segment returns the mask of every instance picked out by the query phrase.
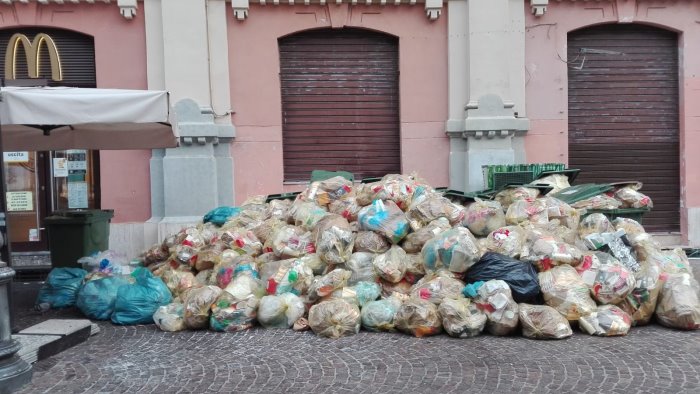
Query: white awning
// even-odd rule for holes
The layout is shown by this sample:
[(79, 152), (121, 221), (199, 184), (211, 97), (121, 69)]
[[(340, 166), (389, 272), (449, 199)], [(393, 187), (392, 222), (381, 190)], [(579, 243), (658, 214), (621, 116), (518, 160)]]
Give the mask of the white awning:
[(2, 87), (0, 91), (0, 119), (3, 151), (82, 149), (119, 150), (124, 149), (144, 149), (176, 147), (178, 139), (168, 121), (169, 111), (168, 92), (156, 91), (54, 87)]

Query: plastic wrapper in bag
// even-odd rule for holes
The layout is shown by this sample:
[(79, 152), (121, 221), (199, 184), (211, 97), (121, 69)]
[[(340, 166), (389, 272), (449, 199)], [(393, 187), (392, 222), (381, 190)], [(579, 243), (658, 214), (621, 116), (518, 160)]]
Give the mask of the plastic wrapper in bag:
[(524, 230), (518, 226), (506, 226), (493, 231), (489, 234), (485, 240), (485, 247), (486, 251), (498, 253), (515, 258), (519, 258), (524, 251), (527, 236)]
[(488, 318), (470, 299), (464, 298), (455, 299), (449, 298), (445, 298), (438, 308), (439, 315), (442, 319), (442, 324), (443, 328), (448, 335), (459, 338), (466, 338), (480, 335), (484, 329)]
[(357, 200), (359, 204), (365, 206), (370, 204), (377, 200), (389, 200), (394, 202), (400, 209), (405, 210), (410, 206), (414, 193), (418, 187), (426, 188), (429, 192), (433, 189), (413, 175), (393, 174), (388, 174), (383, 177), (381, 181), (373, 183), (359, 185), (356, 190)]
[(252, 273), (257, 273), (257, 265), (255, 261), (251, 256), (244, 255), (242, 256), (236, 256), (230, 259), (222, 259), (222, 261), (213, 268), (213, 274), (215, 277), (216, 284), (221, 288), (226, 288), (233, 278), (235, 274), (240, 272), (249, 271)]
[(250, 275), (239, 275), (234, 278), (224, 290), (233, 296), (238, 300), (246, 299), (254, 296), (258, 297), (264, 293), (261, 283), (257, 278)]
[(375, 256), (373, 263), (376, 273), (385, 280), (394, 283), (399, 282), (403, 277), (406, 271), (406, 252), (398, 246), (394, 245), (387, 252)]
[(418, 281), (411, 289), (411, 297), (428, 301), (438, 305), (446, 298), (462, 298), (462, 291), (465, 285), (462, 281), (446, 275), (442, 276), (437, 276), (433, 274), (425, 277)]
[(197, 285), (194, 274), (190, 272), (175, 270), (170, 269), (165, 272), (162, 278), (168, 288), (171, 292), (174, 297), (178, 297), (184, 292), (193, 286)]
[(45, 282), (42, 286), (37, 296), (36, 305), (47, 304), (52, 308), (64, 308), (74, 306), (84, 279), (88, 272), (79, 268), (63, 268), (53, 268), (50, 272)]
[(232, 229), (221, 234), (221, 241), (223, 242), (231, 249), (242, 255), (249, 255), (254, 257), (259, 255), (262, 253), (263, 245), (252, 230)]
[(143, 256), (143, 260), (144, 266), (149, 266), (167, 260), (170, 255), (169, 249), (165, 243), (161, 243), (153, 246), (145, 252)]
[(320, 206), (326, 206), (334, 201), (348, 197), (353, 191), (353, 182), (341, 176), (336, 176), (331, 178), (310, 183), (306, 190), (301, 193), (301, 198), (314, 202)]
[(564, 189), (571, 187), (568, 176), (564, 174), (553, 174), (538, 178), (535, 183), (548, 185), (554, 188), (547, 194), (553, 194)]
[(641, 182), (631, 185), (627, 185), (618, 189), (614, 193), (614, 197), (618, 200), (622, 202), (622, 208), (653, 208), (653, 202), (648, 196), (638, 191), (642, 186)]
[(577, 321), (581, 317), (589, 314), (596, 310), (596, 302), (591, 298), (589, 288), (573, 267), (568, 265), (561, 265), (538, 274), (539, 284), (546, 304), (554, 308), (570, 321)]
[(411, 283), (416, 283), (426, 275), (426, 274), (422, 256), (420, 253), (410, 254), (406, 254), (405, 264), (406, 266), (406, 272), (403, 279)]
[(266, 296), (261, 299), (258, 307), (257, 318), (260, 324), (266, 328), (289, 328), (293, 326), (294, 322), (303, 316), (305, 312), (305, 307), (303, 301), (297, 296), (291, 293), (286, 293), (276, 296)]
[(626, 218), (615, 218), (612, 223), (616, 231), (623, 230), (631, 246), (636, 246), (636, 245), (652, 238), (649, 234), (648, 235), (640, 223), (632, 219)]
[(486, 236), (493, 231), (506, 225), (504, 212), (500, 203), (496, 201), (478, 200), (468, 206), (463, 222), (463, 225), (467, 227), (475, 236)]
[(395, 317), (401, 305), (401, 301), (394, 297), (390, 297), (390, 298), (369, 302), (361, 308), (361, 324), (366, 330), (376, 332), (388, 332), (395, 331)]
[(573, 335), (569, 322), (560, 313), (550, 306), (544, 305), (533, 305), (522, 303), (519, 306), (519, 320), (522, 326), (522, 332), (524, 337), (535, 339), (560, 339), (567, 338)]
[(419, 253), (422, 249), (425, 243), (445, 231), (449, 230), (452, 226), (446, 218), (439, 218), (430, 222), (430, 223), (414, 232), (408, 234), (404, 239), (401, 245), (404, 250), (408, 253)]
[(452, 226), (461, 222), (465, 216), (465, 208), (452, 202), (446, 198), (436, 194), (431, 194), (417, 203), (414, 195), (413, 202), (407, 211), (406, 216), (411, 227), (415, 231), (425, 226), (429, 223), (439, 218), (446, 218)]
[(209, 325), (212, 330), (222, 332), (235, 332), (251, 328), (254, 324), (256, 318), (259, 301), (258, 297), (252, 296), (245, 298), (238, 298), (227, 291), (223, 291), (214, 302), (211, 308), (211, 315), (209, 319)]
[(155, 278), (148, 269), (138, 268), (131, 275), (135, 280), (134, 284), (120, 286), (117, 291), (117, 295), (114, 306), (114, 311), (111, 317), (111, 321), (116, 324), (126, 325), (137, 324), (149, 324), (153, 323), (153, 315), (160, 306), (169, 304), (172, 298), (171, 294), (167, 287), (160, 278)]
[(238, 215), (231, 218), (221, 227), (222, 232), (231, 229), (251, 229), (258, 226), (265, 220), (269, 218), (269, 211), (267, 206), (259, 201), (252, 204), (245, 204), (240, 207), (241, 211)]
[(404, 213), (394, 202), (390, 201), (375, 200), (372, 204), (362, 209), (359, 214), (359, 221), (361, 229), (375, 231), (384, 236), (394, 244), (399, 243), (408, 233), (410, 228)]
[(352, 287), (343, 287), (339, 289), (334, 290), (332, 293), (327, 296), (321, 298), (321, 301), (325, 301), (335, 299), (342, 299), (350, 303), (355, 305), (360, 306), (357, 293), (354, 286)]
[(505, 218), (507, 225), (516, 225), (520, 223), (528, 221), (534, 224), (545, 224), (549, 222), (546, 204), (542, 199), (524, 199), (515, 201), (508, 207)]
[(276, 233), (281, 228), (286, 225), (286, 222), (278, 218), (270, 218), (267, 219), (257, 226), (251, 229), (253, 233), (258, 239), (258, 240), (264, 244), (268, 242)]
[(346, 269), (350, 270), (352, 274), (348, 280), (348, 285), (353, 285), (361, 281), (373, 282), (377, 281), (378, 276), (374, 269), (373, 261), (376, 254), (364, 252), (357, 252), (352, 254), (349, 260), (345, 265)]
[(426, 271), (433, 271), (444, 268), (454, 272), (464, 272), (477, 262), (481, 256), (476, 240), (467, 228), (457, 227), (444, 232), (426, 243), (422, 250), (422, 254)]
[(523, 187), (525, 186), (518, 186), (516, 187), (510, 187), (502, 190), (497, 193), (494, 198), (496, 201), (500, 203), (504, 210), (507, 210), (510, 205), (514, 202), (519, 200), (528, 199), (534, 199), (538, 197), (540, 193), (538, 189)]
[(192, 289), (187, 292), (185, 302), (184, 300), (185, 310), (185, 324), (190, 329), (202, 329), (208, 326), (211, 308), (217, 299), (222, 293), (222, 289), (216, 286), (206, 286), (204, 287)]
[(700, 286), (696, 280), (688, 273), (668, 274), (661, 290), (656, 310), (656, 317), (660, 324), (669, 327), (687, 330), (695, 330), (700, 329)]
[(592, 213), (582, 219), (578, 226), (578, 234), (581, 239), (586, 238), (587, 235), (603, 233), (611, 233), (615, 231), (615, 228), (607, 217), (601, 213)]
[(540, 293), (537, 272), (534, 267), (529, 263), (520, 261), (498, 253), (487, 252), (480, 260), (467, 271), (466, 276), (466, 283), (472, 283), (480, 281), (485, 282), (491, 280), (502, 280), (506, 282), (511, 289), (514, 300), (519, 303), (524, 302), (534, 302), (538, 301)]
[(510, 288), (507, 283), (501, 280), (491, 280), (486, 282), (478, 288), (476, 297), (473, 300), (477, 307), (485, 313), (487, 317), (486, 329), (490, 334), (501, 336), (508, 335), (515, 331), (518, 325), (518, 304), (513, 300)]
[(275, 295), (279, 295), (288, 292), (298, 295), (302, 295), (307, 293), (314, 279), (314, 274), (312, 269), (305, 263), (303, 259), (297, 258), (271, 262), (262, 267), (262, 278), (268, 294)]
[(627, 335), (631, 327), (631, 319), (629, 315), (617, 306), (613, 305), (602, 305), (595, 311), (590, 314), (581, 317), (579, 321), (579, 326), (583, 332), (597, 336), (622, 336)]
[(577, 209), (617, 209), (621, 207), (622, 203), (616, 199), (605, 194), (601, 194), (582, 200), (576, 202), (570, 205)]
[(539, 271), (545, 271), (555, 266), (564, 264), (573, 265), (578, 265), (581, 261), (584, 253), (574, 246), (566, 243), (556, 237), (544, 235), (536, 239), (531, 248), (528, 260), (533, 261), (537, 267)]
[(208, 269), (198, 272), (195, 276), (195, 284), (203, 286), (208, 285), (217, 285), (216, 280), (216, 276), (213, 269)]
[(315, 334), (325, 337), (336, 338), (357, 334), (359, 332), (361, 323), (361, 317), (359, 307), (341, 299), (332, 299), (334, 300), (324, 301), (311, 307), (309, 311), (309, 325)]
[(304, 201), (298, 198), (293, 204), (289, 211), (295, 225), (301, 227), (307, 231), (311, 231), (318, 221), (328, 214), (326, 210), (313, 202)]
[(82, 286), (78, 293), (76, 305), (87, 318), (98, 320), (109, 320), (113, 312), (119, 286), (130, 284), (127, 280), (117, 277), (106, 277), (101, 279), (91, 281)]
[(352, 273), (350, 271), (342, 269), (335, 269), (328, 274), (318, 277), (316, 277), (310, 287), (308, 292), (309, 300), (313, 302), (318, 299), (327, 296), (336, 290), (345, 286)]
[(422, 299), (410, 298), (402, 303), (395, 317), (394, 322), (396, 328), (403, 332), (413, 335), (417, 337), (421, 337), (439, 334), (442, 328), (440, 316), (436, 305), (431, 302)]
[(332, 202), (329, 206), (329, 212), (342, 216), (350, 222), (357, 221), (359, 213), (362, 207), (358, 204), (355, 196), (349, 196), (342, 199), (336, 200)]
[(599, 304), (617, 304), (623, 301), (626, 297), (635, 287), (635, 279), (634, 274), (613, 257), (606, 253), (597, 252), (592, 254), (585, 254), (581, 264), (575, 268), (590, 289), (593, 297)]
[(158, 307), (153, 316), (153, 320), (156, 325), (161, 331), (172, 332), (182, 331), (186, 329), (186, 326), (184, 320), (184, 305), (181, 303), (170, 303), (170, 304)]
[(618, 306), (630, 315), (633, 325), (644, 325), (648, 324), (656, 308), (659, 293), (663, 284), (660, 279), (661, 272), (659, 268), (656, 264), (649, 262), (642, 262), (638, 271), (634, 273), (635, 279), (635, 287)]
[(315, 247), (310, 232), (305, 231), (299, 227), (291, 226), (283, 226), (275, 235), (272, 242), (272, 251), (278, 256), (299, 257), (311, 253), (315, 253)]
[(312, 238), (315, 242), (316, 253), (328, 264), (343, 264), (349, 260), (354, 246), (355, 234), (353, 233), (347, 220), (341, 216), (334, 214), (329, 214), (320, 220), (316, 225), (312, 233)]

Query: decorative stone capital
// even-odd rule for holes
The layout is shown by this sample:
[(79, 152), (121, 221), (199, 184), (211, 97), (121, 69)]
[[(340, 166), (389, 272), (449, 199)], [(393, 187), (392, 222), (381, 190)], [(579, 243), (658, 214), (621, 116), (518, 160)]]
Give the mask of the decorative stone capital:
[(184, 99), (176, 103), (174, 108), (175, 112), (176, 125), (181, 144), (184, 146), (203, 145), (210, 143), (215, 145), (220, 143), (229, 142), (235, 137), (235, 129), (233, 125), (217, 124), (214, 121), (214, 111), (210, 108), (202, 108), (194, 101), (190, 99)]
[(138, 7), (137, 0), (117, 0), (117, 5), (119, 6), (121, 15), (126, 19), (131, 20), (136, 15), (136, 11)]
[(532, 8), (532, 14), (533, 14), (537, 17), (542, 16), (546, 12), (549, 1), (550, 0), (530, 0), (531, 10)]
[[(250, 5), (248, 0), (232, 0), (231, 2), (233, 10), (234, 17), (239, 20), (245, 20), (248, 16)], [(261, 0), (261, 4), (265, 6), (265, 1)]]
[(443, 5), (443, 0), (425, 0), (425, 9), (427, 17), (431, 20), (437, 20), (441, 13)]

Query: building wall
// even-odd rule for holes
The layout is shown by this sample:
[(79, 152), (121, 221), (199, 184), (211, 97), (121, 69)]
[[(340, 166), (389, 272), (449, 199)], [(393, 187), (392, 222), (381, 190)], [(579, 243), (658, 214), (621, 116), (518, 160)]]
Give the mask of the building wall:
[(529, 4), (525, 4), (526, 20), (525, 44), (526, 96), (531, 128), (525, 140), (528, 162), (568, 161), (567, 77), (566, 54), (568, 32), (585, 27), (605, 23), (641, 23), (679, 32), (680, 74), (680, 105), (681, 227), (683, 241), (692, 245), (700, 245), (700, 178), (697, 173), (700, 168), (700, 155), (696, 154), (700, 142), (700, 52), (694, 49), (700, 39), (700, 27), (695, 20), (700, 13), (700, 2), (691, 2), (636, 1), (583, 2), (550, 2), (544, 15), (537, 17), (530, 14)]
[(240, 203), (248, 197), (257, 194), (269, 194), (301, 189), (303, 185), (283, 185), (281, 95), (279, 76), (279, 59), (277, 38), (312, 28), (340, 28), (344, 26), (371, 29), (399, 37), (401, 154), (403, 173), (416, 172), (434, 185), (447, 186), (448, 180), (449, 140), (445, 134), (444, 125), (447, 115), (447, 21), (446, 8), (437, 20), (431, 21), (427, 18), (423, 6), (352, 6), (345, 3), (341, 5), (262, 6), (251, 4), (248, 19), (235, 20), (231, 8), (227, 9), (231, 92), (231, 104), (234, 112), (233, 121), (237, 129), (237, 136), (232, 145), (236, 202)]
[[(74, 30), (94, 37), (97, 87), (102, 88), (120, 88), (143, 89), (147, 88), (146, 69), (146, 55), (144, 19), (142, 14), (137, 14), (131, 21), (123, 18), (114, 4), (97, 3), (93, 4), (42, 4), (32, 2), (7, 5), (0, 5), (0, 29), (24, 26), (43, 26)], [(150, 150), (136, 150), (134, 151), (102, 151), (100, 155), (102, 208), (115, 210), (114, 222), (147, 221), (150, 217), (150, 194), (149, 171)]]

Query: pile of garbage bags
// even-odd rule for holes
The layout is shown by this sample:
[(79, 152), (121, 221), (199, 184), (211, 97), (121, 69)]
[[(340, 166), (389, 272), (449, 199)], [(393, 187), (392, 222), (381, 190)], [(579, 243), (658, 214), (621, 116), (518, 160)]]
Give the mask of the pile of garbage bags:
[[(452, 201), (416, 176), (391, 174), (374, 183), (354, 184), (340, 176), (312, 183), (293, 200), (250, 199), (237, 207), (220, 207), (207, 214), (201, 224), (185, 228), (146, 251), (140, 258), (141, 267), (126, 275), (118, 270), (62, 273), (65, 278), (50, 278), (41, 300), (59, 308), (74, 302), (91, 319), (110, 319), (117, 324), (155, 323), (163, 331), (208, 329), (233, 333), (258, 325), (268, 329), (312, 330), (316, 335), (333, 338), (355, 334), (361, 329), (378, 332), (398, 331), (419, 337), (443, 333), (462, 339), (482, 334), (501, 335), (517, 334), (536, 339), (562, 339), (572, 335), (574, 327), (589, 335), (608, 336), (625, 335), (633, 326), (647, 324), (654, 318), (664, 326), (689, 330), (700, 329), (700, 289), (682, 249), (665, 250), (634, 220), (623, 218), (612, 220), (600, 213), (592, 213), (525, 186), (504, 190), (492, 200)], [(632, 185), (609, 196), (621, 206), (652, 205)], [(554, 178), (552, 184), (560, 186), (565, 182)]]

